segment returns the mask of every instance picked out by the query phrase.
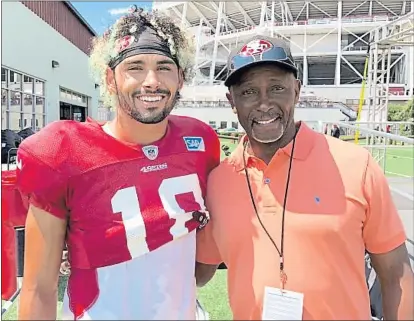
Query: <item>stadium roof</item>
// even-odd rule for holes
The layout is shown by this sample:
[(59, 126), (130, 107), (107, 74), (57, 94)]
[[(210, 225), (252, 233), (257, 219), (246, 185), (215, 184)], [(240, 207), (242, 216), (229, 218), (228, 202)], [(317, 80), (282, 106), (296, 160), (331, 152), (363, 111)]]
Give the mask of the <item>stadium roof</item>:
[[(296, 21), (312, 19), (333, 18), (338, 16), (338, 2), (329, 0), (297, 1), (274, 1), (274, 22), (291, 21)], [(220, 1), (210, 1), (206, 2), (188, 1), (187, 7), (184, 2), (169, 2), (153, 1), (153, 8), (165, 11), (171, 16), (179, 19), (183, 19), (187, 26), (198, 26), (201, 19), (214, 33), (217, 26), (218, 13)], [(223, 16), (226, 26), (231, 30), (244, 28), (251, 26), (256, 26), (260, 24), (262, 3), (266, 4), (266, 17), (270, 19), (272, 11), (272, 1), (259, 2), (247, 1), (232, 1), (230, 2), (223, 2)], [(342, 16), (359, 16), (378, 15), (399, 16), (411, 11), (411, 1), (405, 0), (342, 0)]]

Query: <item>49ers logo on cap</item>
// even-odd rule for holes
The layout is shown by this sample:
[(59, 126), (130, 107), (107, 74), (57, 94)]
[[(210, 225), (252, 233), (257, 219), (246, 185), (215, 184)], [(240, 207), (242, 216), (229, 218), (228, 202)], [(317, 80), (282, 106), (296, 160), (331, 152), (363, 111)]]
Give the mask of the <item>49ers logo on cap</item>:
[(271, 49), (273, 46), (269, 41), (262, 39), (256, 39), (243, 46), (239, 53), (240, 56), (249, 56), (258, 55), (263, 53)]
[(124, 50), (128, 48), (132, 45), (135, 40), (135, 37), (131, 35), (127, 35), (122, 38), (117, 40), (116, 43), (116, 51), (119, 53)]

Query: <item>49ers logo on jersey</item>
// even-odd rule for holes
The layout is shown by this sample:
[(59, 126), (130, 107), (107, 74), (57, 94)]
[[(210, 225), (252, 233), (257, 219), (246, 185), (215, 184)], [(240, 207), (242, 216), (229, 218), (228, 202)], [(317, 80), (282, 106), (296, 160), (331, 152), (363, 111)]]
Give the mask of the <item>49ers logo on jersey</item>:
[(269, 41), (262, 39), (256, 39), (258, 40), (254, 40), (243, 46), (239, 53), (239, 55), (244, 57), (258, 55), (263, 53), (271, 49), (273, 46)]

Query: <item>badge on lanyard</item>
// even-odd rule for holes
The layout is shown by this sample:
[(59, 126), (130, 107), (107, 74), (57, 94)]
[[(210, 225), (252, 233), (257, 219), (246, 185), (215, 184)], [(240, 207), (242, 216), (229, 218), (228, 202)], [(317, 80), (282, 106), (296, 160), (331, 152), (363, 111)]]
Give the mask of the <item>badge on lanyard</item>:
[(302, 320), (303, 314), (303, 301), (304, 297), (303, 293), (301, 293), (270, 287), (265, 287), (264, 301), (263, 304), (262, 320)]

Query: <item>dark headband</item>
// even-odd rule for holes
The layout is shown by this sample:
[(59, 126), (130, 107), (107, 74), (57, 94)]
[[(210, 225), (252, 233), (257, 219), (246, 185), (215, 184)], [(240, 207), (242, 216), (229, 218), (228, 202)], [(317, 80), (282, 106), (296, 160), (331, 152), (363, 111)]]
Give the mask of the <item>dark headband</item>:
[(163, 40), (157, 33), (155, 30), (148, 26), (141, 32), (126, 36), (117, 40), (116, 45), (117, 49), (119, 52), (117, 56), (110, 60), (109, 64), (108, 64), (111, 69), (115, 69), (115, 67), (127, 58), (137, 55), (144, 54), (157, 54), (165, 56), (173, 60), (179, 68), (179, 64), (176, 56), (172, 54), (169, 46), (167, 41)]

